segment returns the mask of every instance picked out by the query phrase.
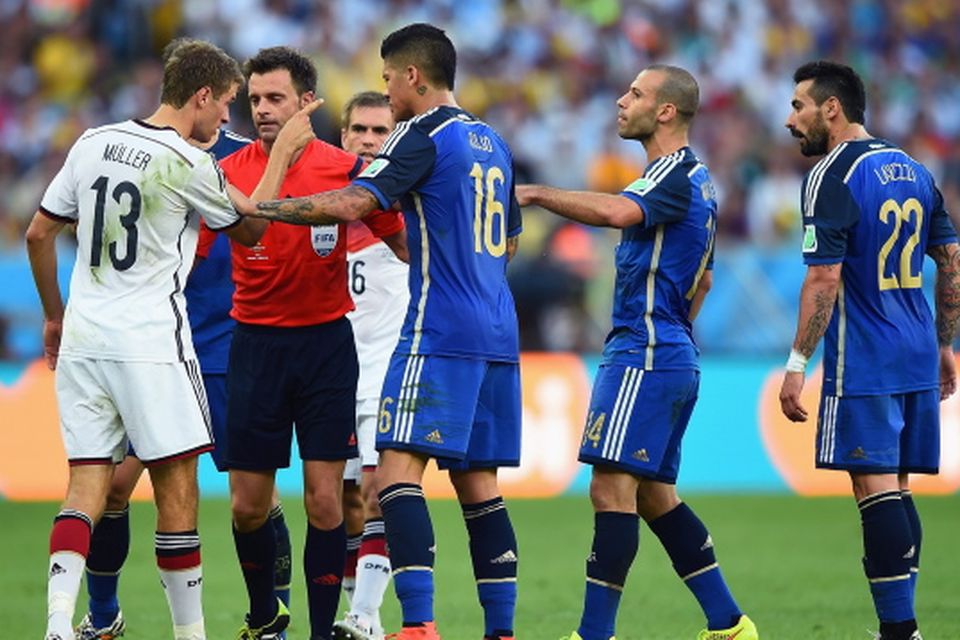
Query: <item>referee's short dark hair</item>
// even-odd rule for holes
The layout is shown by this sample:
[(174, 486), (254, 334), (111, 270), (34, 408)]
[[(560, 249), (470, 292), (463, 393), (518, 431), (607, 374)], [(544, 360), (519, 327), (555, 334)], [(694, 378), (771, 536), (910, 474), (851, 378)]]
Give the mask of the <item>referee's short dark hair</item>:
[(283, 46), (277, 46), (262, 49), (254, 56), (244, 62), (243, 69), (243, 75), (249, 81), (250, 76), (255, 73), (260, 75), (284, 68), (289, 72), (293, 84), (299, 96), (316, 91), (318, 74), (314, 63), (306, 56), (294, 48)]

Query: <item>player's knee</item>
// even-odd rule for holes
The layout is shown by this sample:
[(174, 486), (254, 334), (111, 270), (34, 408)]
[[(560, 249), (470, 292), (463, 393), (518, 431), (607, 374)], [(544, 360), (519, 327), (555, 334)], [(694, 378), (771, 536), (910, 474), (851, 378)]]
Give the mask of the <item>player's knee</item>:
[(343, 518), (343, 513), (340, 496), (333, 492), (325, 491), (321, 489), (313, 489), (304, 491), (304, 503), (306, 512), (310, 522), (315, 527), (326, 530), (332, 529), (339, 525)]
[(636, 512), (636, 493), (634, 488), (623, 483), (614, 481), (610, 476), (594, 474), (590, 487), (590, 498), (596, 512), (613, 511), (632, 513)]
[(249, 532), (260, 528), (267, 521), (269, 510), (269, 505), (264, 505), (245, 499), (241, 496), (235, 494), (232, 498), (231, 505), (232, 519), (237, 530), (241, 532)]

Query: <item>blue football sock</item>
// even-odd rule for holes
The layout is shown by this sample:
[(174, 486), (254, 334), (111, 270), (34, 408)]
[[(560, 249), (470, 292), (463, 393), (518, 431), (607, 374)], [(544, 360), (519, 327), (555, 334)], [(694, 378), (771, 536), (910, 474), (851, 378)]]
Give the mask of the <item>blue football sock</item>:
[(700, 604), (706, 618), (708, 629), (714, 630), (725, 629), (735, 625), (742, 614), (727, 586), (715, 558), (712, 540), (704, 524), (684, 502), (674, 509), (648, 523), (651, 530), (657, 536), (671, 560), (675, 570)]
[(622, 590), (639, 545), (639, 517), (633, 513), (611, 512), (597, 512), (595, 516), (594, 535), (591, 552), (586, 564), (586, 584), (583, 610), (578, 632), (584, 640), (608, 640), (614, 635), (616, 618)]
[(233, 535), (238, 559), (249, 598), (249, 621), (251, 628), (267, 624), (275, 617), (277, 605), (274, 595), (274, 574), (276, 547), (274, 528), (268, 519), (260, 528), (243, 534), (233, 527)]
[(306, 581), (311, 631), (310, 638), (329, 638), (339, 602), (341, 585), (346, 552), (346, 530), (343, 521), (333, 530), (322, 530), (308, 524), (304, 556), (304, 569)]
[(122, 510), (105, 512), (93, 531), (86, 567), (89, 608), (93, 626), (98, 629), (108, 627), (113, 623), (119, 610), (118, 591), (119, 574), (128, 554), (130, 540), (129, 517), (129, 506)]
[(469, 536), (469, 545), (480, 603), (484, 611), (485, 636), (512, 637), (517, 593), (518, 548), (514, 531), (502, 497), (498, 497), (481, 503), (462, 505), (463, 515)]
[(292, 576), (292, 550), (290, 540), (289, 531), (283, 514), (282, 505), (278, 504), (270, 511), (269, 520), (273, 524), (276, 544), (276, 555), (274, 577), (274, 593), (288, 608), (290, 601), (290, 587)]
[(394, 573), (394, 584), (396, 593), (401, 605), (404, 626), (434, 620), (433, 602), (434, 590), (433, 573), (435, 546), (433, 529), (422, 488), (417, 484), (399, 483), (388, 487), (379, 493), (379, 499), (386, 529), (387, 541)]
[(878, 618), (883, 623), (898, 623), (915, 619), (911, 581), (911, 565), (916, 551), (908, 518), (899, 491), (894, 490), (873, 494), (862, 499), (858, 504), (862, 521), (864, 553), (863, 564), (870, 588)]
[(911, 564), (911, 591), (915, 600), (916, 589), (919, 573), (920, 560), (922, 541), (922, 524), (911, 493), (909, 490), (901, 491), (901, 499), (909, 524), (915, 549)]

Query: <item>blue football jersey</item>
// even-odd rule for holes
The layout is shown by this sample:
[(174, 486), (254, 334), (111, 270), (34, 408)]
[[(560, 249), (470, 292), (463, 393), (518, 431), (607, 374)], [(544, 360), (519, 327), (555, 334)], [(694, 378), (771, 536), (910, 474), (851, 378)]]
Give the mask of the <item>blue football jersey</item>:
[(512, 153), (493, 128), (457, 107), (441, 106), (400, 124), (382, 146), (380, 154), (353, 183), (372, 191), (384, 209), (399, 201), (405, 218), (410, 256), (409, 280), (410, 301), (397, 348), (397, 353), (440, 355), (514, 362), (518, 361), (518, 336), (515, 306), (505, 276), (507, 261), (507, 239), (521, 232), (520, 210), (515, 197)]
[(611, 330), (604, 347), (604, 360), (651, 370), (699, 369), (697, 348), (694, 341), (689, 314), (698, 283), (706, 270), (712, 269), (718, 200), (708, 171), (688, 146), (651, 162), (641, 177), (626, 187), (620, 194), (638, 203), (644, 211), (644, 222), (623, 229), (621, 240), (616, 250), (616, 279)]
[[(187, 312), (193, 336), (194, 347), (203, 373), (226, 373), (231, 337), (236, 322), (229, 316), (234, 288), (231, 276), (231, 253), (229, 239), (226, 234), (219, 233), (206, 258), (196, 261), (183, 292), (187, 300)], [(250, 143), (249, 139), (229, 131), (222, 130), (218, 140), (208, 151), (219, 160)]]
[(928, 170), (896, 146), (879, 139), (842, 142), (805, 176), (801, 193), (804, 230), (802, 251), (806, 265), (842, 264), (842, 277), (838, 297), (825, 337), (824, 358), (824, 393), (831, 395), (882, 395), (937, 388), (939, 383), (939, 360), (935, 324), (922, 290), (922, 263), (928, 248), (958, 240), (940, 194)]

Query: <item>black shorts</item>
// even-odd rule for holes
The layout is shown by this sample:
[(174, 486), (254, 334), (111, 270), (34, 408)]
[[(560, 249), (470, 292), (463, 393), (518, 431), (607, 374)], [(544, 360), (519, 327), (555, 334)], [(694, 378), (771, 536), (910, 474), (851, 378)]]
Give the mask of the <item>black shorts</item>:
[(233, 335), (227, 377), (228, 402), (227, 415), (227, 467), (255, 471), (289, 467), (292, 432), (295, 427), (300, 456), (304, 460), (346, 460), (358, 455), (355, 432), (355, 416), (358, 363), (351, 324), (345, 317), (328, 323), (304, 327), (272, 327), (238, 323)]

